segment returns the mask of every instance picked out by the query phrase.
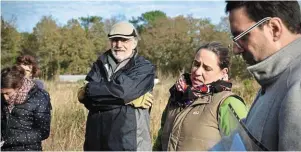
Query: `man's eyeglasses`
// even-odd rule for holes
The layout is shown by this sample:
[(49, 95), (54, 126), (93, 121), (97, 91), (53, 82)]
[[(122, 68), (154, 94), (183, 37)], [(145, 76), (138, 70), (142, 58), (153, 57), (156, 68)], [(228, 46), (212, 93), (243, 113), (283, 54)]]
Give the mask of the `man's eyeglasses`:
[(266, 17), (262, 19), (246, 30), (235, 37), (231, 36), (232, 41), (234, 42), (237, 47), (241, 49), (242, 48), (238, 42), (239, 38), (240, 39), (247, 34), (256, 27), (273, 18), (271, 17)]

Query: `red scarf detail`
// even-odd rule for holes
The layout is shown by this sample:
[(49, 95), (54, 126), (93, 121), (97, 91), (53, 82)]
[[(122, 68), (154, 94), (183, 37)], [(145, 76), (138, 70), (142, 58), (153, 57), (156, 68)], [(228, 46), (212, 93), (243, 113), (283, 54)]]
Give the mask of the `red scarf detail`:
[(6, 101), (9, 105), (10, 106), (8, 106), (10, 113), (13, 108), (14, 106), (15, 105), (24, 103), (27, 97), (28, 92), (29, 92), (34, 85), (34, 82), (33, 81), (28, 79), (29, 78), (23, 78), (22, 82), (22, 86)]

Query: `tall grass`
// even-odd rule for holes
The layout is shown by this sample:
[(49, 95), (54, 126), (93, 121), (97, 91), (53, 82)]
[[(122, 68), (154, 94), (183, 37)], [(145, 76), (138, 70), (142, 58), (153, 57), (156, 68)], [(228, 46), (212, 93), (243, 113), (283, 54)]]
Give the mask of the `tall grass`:
[[(81, 86), (79, 83), (69, 83), (47, 82), (46, 85), (46, 90), (50, 93), (52, 106), (52, 115), (51, 130), (50, 137), (43, 142), (43, 149), (51, 151), (76, 151), (83, 150), (83, 146), (85, 133), (85, 127), (86, 119), (88, 112), (83, 105), (78, 102), (76, 97), (77, 93), (77, 89)], [(155, 140), (160, 126), (161, 119), (161, 115), (167, 103), (169, 96), (169, 88), (172, 86), (176, 79), (172, 77), (162, 77), (160, 83), (156, 85), (153, 91), (154, 97), (154, 102), (153, 106), (151, 110), (151, 131), (152, 139)], [(245, 80), (241, 81), (234, 81), (233, 91), (239, 95), (244, 98), (247, 103), (250, 104), (257, 92), (258, 86), (254, 80)]]
[(52, 115), (51, 130), (49, 138), (43, 142), (43, 150), (56, 151), (67, 151), (82, 150), (82, 146), (84, 141), (85, 123), (88, 111), (84, 107), (84, 106), (77, 101), (77, 90), (80, 86), (80, 84), (47, 82), (49, 83), (46, 83), (47, 91), (49, 91), (51, 97), (52, 109)]

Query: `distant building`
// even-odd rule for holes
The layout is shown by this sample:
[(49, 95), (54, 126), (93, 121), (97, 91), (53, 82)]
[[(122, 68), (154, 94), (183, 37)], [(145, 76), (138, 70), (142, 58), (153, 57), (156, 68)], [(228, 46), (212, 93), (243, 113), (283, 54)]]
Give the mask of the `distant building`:
[[(76, 82), (81, 80), (85, 80), (86, 75), (59, 75), (59, 81), (64, 82)], [(155, 85), (161, 81), (157, 78), (156, 79), (155, 77), (154, 82)]]
[(155, 85), (159, 83), (160, 82), (159, 78), (155, 78), (154, 81), (154, 83)]
[(86, 75), (59, 75), (59, 81), (66, 82), (76, 82), (81, 80), (85, 80)]

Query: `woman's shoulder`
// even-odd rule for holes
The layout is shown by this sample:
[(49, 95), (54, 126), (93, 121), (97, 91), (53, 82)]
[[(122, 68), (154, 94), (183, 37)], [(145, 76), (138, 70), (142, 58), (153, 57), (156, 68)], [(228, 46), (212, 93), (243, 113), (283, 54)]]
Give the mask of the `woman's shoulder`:
[(36, 85), (34, 85), (34, 86), (30, 91), (28, 94), (29, 98), (28, 99), (34, 102), (38, 101), (39, 102), (50, 102), (50, 96), (48, 92), (46, 90), (42, 89)]
[(240, 97), (234, 94), (235, 95), (232, 95), (226, 98), (221, 105), (220, 108), (220, 111), (222, 111), (221, 109), (226, 109), (230, 108), (230, 110), (234, 112), (241, 118), (247, 117), (246, 116), (248, 112), (248, 108), (243, 99)]
[(228, 104), (236, 105), (244, 105), (244, 106), (246, 105), (244, 99), (238, 95), (231, 91), (222, 91), (222, 93), (221, 91), (217, 97), (220, 98), (221, 102), (220, 100), (221, 107), (223, 105), (230, 105)]
[(230, 97), (236, 97), (237, 95), (231, 91), (220, 91), (222, 92), (214, 93), (212, 95), (212, 100), (214, 100), (216, 102), (221, 103), (225, 102), (226, 99)]
[(43, 89), (45, 88), (44, 82), (42, 80), (36, 79), (31, 80), (40, 88)]

